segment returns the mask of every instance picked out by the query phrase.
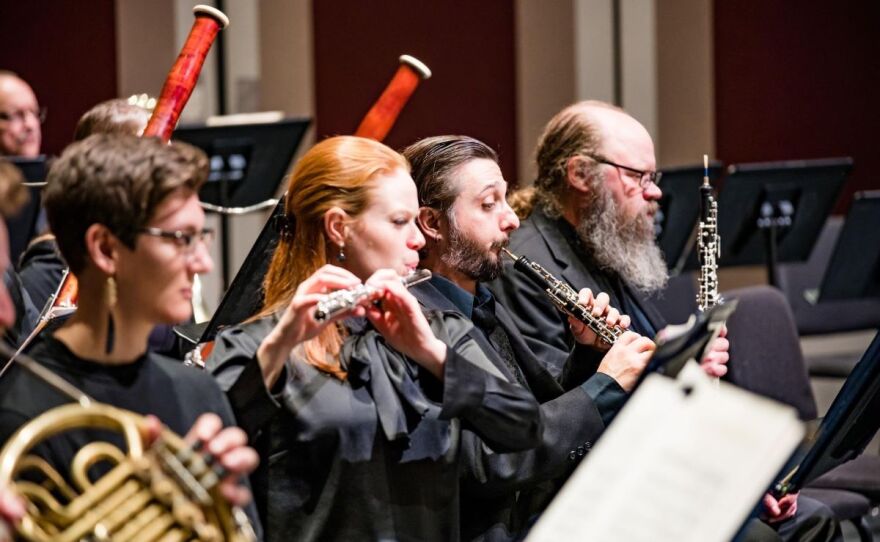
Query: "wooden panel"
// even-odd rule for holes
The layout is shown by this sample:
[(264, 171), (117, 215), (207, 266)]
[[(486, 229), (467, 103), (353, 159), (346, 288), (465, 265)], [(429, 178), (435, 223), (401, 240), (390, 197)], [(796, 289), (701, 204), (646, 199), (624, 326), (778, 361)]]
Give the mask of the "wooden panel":
[(880, 65), (877, 61), (876, 33), (880, 19), (880, 3), (873, 0), (854, 0), (847, 2), (803, 2), (796, 0), (776, 0), (765, 2), (732, 2), (715, 0), (714, 5), (714, 25), (717, 150), (719, 158), (729, 163), (736, 162), (811, 158), (846, 155), (855, 158), (855, 169), (835, 212), (845, 212), (854, 191), (880, 188), (880, 155), (877, 151), (876, 127), (880, 121), (880, 102), (873, 94), (880, 85)]
[(340, 0), (331, 2), (313, 2), (314, 25), (317, 137), (352, 133), (393, 75), (399, 54), (412, 54), (426, 63), (433, 71), (433, 77), (418, 88), (386, 140), (390, 146), (399, 149), (423, 137), (444, 134), (466, 134), (482, 140), (499, 151), (505, 176), (510, 181), (517, 179), (516, 158), (514, 3), (507, 0), (423, 2), (394, 0), (378, 3), (353, 0)]
[(90, 0), (86, 2), (73, 2), (65, 0), (42, 0), (38, 1), (0, 0), (0, 33), (3, 37), (3, 45), (0, 49), (0, 68), (14, 70), (33, 87), (41, 105), (49, 107), (49, 117), (43, 128), (43, 153), (58, 154), (71, 141), (76, 122), (81, 114), (100, 101), (116, 97), (115, 9), (113, 0)]

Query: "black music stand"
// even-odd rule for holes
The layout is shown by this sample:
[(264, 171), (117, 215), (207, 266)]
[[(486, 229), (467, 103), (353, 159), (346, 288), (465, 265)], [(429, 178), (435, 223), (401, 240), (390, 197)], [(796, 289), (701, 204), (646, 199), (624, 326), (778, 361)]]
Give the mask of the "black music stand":
[(880, 297), (880, 191), (864, 192), (856, 193), (820, 287), (818, 301), (820, 302), (858, 298), (873, 298)]
[[(262, 202), (274, 196), (311, 121), (306, 118), (293, 118), (271, 123), (247, 124), (216, 126), (194, 125), (181, 125), (172, 135), (173, 139), (184, 141), (204, 150), (210, 159), (211, 172), (199, 195), (202, 201), (224, 207), (245, 207)], [(224, 290), (228, 289), (230, 272), (229, 216), (221, 213), (221, 271)]]
[(833, 468), (859, 456), (880, 428), (880, 332), (873, 340), (859, 362), (854, 368), (836, 397), (819, 427), (812, 446), (798, 465), (796, 472), (777, 486), (776, 491), (779, 495), (796, 492), (810, 482)]
[[(692, 250), (695, 240), (694, 231), (699, 217), (700, 205), (700, 195), (699, 188), (703, 181), (704, 169), (701, 165), (664, 168), (661, 183), (663, 195), (659, 203), (659, 209), (655, 217), (655, 228), (657, 232), (657, 243), (664, 255), (668, 267), (673, 275), (679, 274), (683, 269), (688, 255)], [(723, 163), (715, 161), (709, 164), (709, 176), (713, 186), (717, 188), (717, 181), (723, 173)]]
[[(768, 273), (768, 283), (778, 285), (776, 263), (806, 261), (852, 167), (852, 158), (827, 159), (734, 165), (729, 167), (723, 189), (718, 196), (719, 218), (718, 228), (721, 241), (720, 266), (730, 266), (766, 264)], [(695, 253), (688, 261), (688, 269), (696, 269), (698, 265)]]
[[(10, 261), (17, 262), (20, 256), (26, 249), (31, 239), (35, 237), (38, 220), (42, 208), (41, 203), (42, 186), (27, 186), (29, 194), (28, 200), (15, 216), (4, 219), (9, 233)], [(42, 183), (45, 179), (47, 170), (46, 165), (46, 155), (41, 155), (35, 158), (9, 157), (4, 158), (19, 168), (27, 183)]]
[(226, 292), (209, 322), (196, 324), (187, 324), (175, 326), (174, 330), (185, 342), (188, 350), (200, 344), (213, 341), (218, 331), (224, 327), (241, 323), (257, 312), (262, 305), (263, 295), (262, 284), (278, 240), (278, 234), (275, 227), (276, 217), (284, 214), (284, 197), (278, 203), (238, 271), (229, 288)]

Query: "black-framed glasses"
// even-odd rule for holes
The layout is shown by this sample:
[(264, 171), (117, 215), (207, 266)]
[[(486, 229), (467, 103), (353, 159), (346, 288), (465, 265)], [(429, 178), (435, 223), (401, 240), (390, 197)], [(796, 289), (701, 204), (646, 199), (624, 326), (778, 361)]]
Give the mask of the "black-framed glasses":
[(40, 124), (44, 123), (47, 117), (48, 111), (46, 106), (38, 108), (37, 110), (24, 109), (15, 111), (0, 111), (0, 121), (5, 122), (25, 122), (30, 114), (39, 120)]
[(171, 240), (178, 246), (183, 249), (185, 254), (192, 254), (195, 250), (197, 242), (202, 242), (208, 249), (215, 238), (215, 230), (211, 228), (204, 228), (197, 232), (185, 231), (178, 230), (170, 231), (152, 227), (140, 229), (138, 233)]
[(642, 191), (646, 190), (651, 182), (659, 187), (662, 177), (662, 172), (658, 171), (651, 171), (641, 170), (613, 162), (600, 156), (592, 155), (587, 156), (597, 162), (625, 170), (638, 176), (638, 184)]

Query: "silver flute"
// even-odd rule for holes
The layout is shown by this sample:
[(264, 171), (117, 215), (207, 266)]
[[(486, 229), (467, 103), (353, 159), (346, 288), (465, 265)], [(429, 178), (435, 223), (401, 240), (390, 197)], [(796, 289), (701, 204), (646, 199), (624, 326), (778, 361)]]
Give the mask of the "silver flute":
[(617, 326), (609, 326), (604, 319), (593, 316), (590, 309), (578, 303), (578, 293), (566, 283), (556, 278), (540, 265), (523, 256), (518, 256), (502, 246), (502, 251), (508, 256), (515, 261), (514, 268), (522, 272), (534, 282), (540, 286), (551, 301), (560, 311), (580, 321), (596, 334), (601, 340), (609, 345), (613, 345), (625, 330)]
[(724, 302), (718, 291), (718, 284), (717, 269), (720, 256), (720, 237), (718, 233), (718, 215), (717, 202), (714, 197), (708, 173), (708, 156), (704, 154), (704, 179), (700, 188), (701, 204), (701, 212), (697, 235), (697, 251), (700, 268), (698, 283), (699, 288), (696, 298), (697, 304), (700, 311), (705, 311), (718, 304)]
[[(318, 302), (314, 314), (315, 321), (321, 322), (332, 318), (339, 314), (347, 312), (355, 308), (363, 299), (373, 296), (379, 290), (365, 284), (361, 284), (353, 288), (338, 290), (325, 295)], [(401, 278), (402, 284), (407, 288), (431, 278), (431, 272), (426, 269), (417, 269), (407, 276)]]

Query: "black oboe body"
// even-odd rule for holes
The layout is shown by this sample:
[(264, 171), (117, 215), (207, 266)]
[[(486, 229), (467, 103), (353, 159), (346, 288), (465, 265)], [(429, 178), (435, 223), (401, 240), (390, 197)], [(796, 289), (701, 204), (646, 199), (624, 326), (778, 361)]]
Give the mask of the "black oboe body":
[(523, 273), (542, 288), (549, 299), (559, 310), (583, 323), (599, 337), (605, 343), (613, 345), (625, 330), (617, 326), (610, 326), (602, 319), (593, 316), (589, 308), (579, 304), (577, 292), (566, 283), (556, 278), (540, 265), (523, 256), (517, 256), (507, 249), (503, 248), (505, 254), (515, 261), (514, 268)]

